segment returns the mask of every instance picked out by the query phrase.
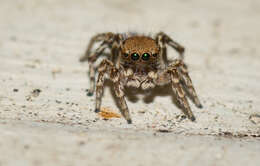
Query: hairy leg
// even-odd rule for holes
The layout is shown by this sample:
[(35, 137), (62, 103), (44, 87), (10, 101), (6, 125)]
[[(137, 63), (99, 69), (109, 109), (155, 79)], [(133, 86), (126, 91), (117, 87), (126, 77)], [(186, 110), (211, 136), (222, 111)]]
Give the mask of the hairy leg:
[(129, 112), (128, 107), (126, 103), (123, 90), (123, 86), (121, 82), (119, 81), (115, 82), (114, 83), (114, 87), (115, 93), (118, 99), (122, 114), (129, 124), (133, 123), (132, 122)]
[[(184, 89), (187, 93), (187, 94), (193, 102), (198, 108), (202, 108), (203, 107), (198, 97), (194, 87), (192, 83), (192, 81), (188, 73), (188, 72), (187, 68), (185, 64), (182, 64), (178, 69), (179, 74), (181, 77), (181, 82), (183, 86), (186, 89)], [(181, 61), (180, 63), (182, 63)]]
[(159, 58), (161, 66), (165, 66), (164, 67), (168, 65), (167, 50), (165, 40), (164, 40), (162, 35), (157, 34), (156, 39), (156, 41), (160, 48), (160, 60)]
[(92, 96), (94, 92), (95, 86), (95, 70), (94, 63), (99, 55), (103, 53), (104, 50), (108, 47), (107, 44), (103, 43), (95, 50), (95, 51), (92, 55), (88, 57), (89, 61), (88, 60), (89, 66), (89, 70), (90, 84), (89, 89), (87, 94), (88, 96)]
[[(163, 32), (159, 32), (156, 36), (156, 40), (157, 40), (161, 39), (163, 43), (165, 43), (169, 45), (175, 49), (180, 55), (180, 59), (184, 60), (182, 59), (184, 59), (184, 54), (185, 48), (178, 43), (172, 39), (166, 34)], [(166, 52), (165, 53), (166, 55)]]
[(189, 104), (186, 97), (186, 92), (185, 94), (184, 88), (181, 82), (182, 78), (182, 75), (178, 72), (179, 68), (183, 67), (183, 62), (182, 64), (180, 60), (174, 60), (169, 66), (166, 71), (167, 72), (170, 74), (171, 84), (172, 84), (172, 88), (180, 105), (183, 109), (182, 109), (184, 113), (190, 120), (195, 121), (195, 117), (192, 112), (190, 108)]
[(105, 71), (100, 71), (98, 75), (98, 77), (96, 87), (96, 99), (95, 112), (99, 112), (100, 110), (101, 103), (101, 99), (103, 94), (104, 84), (105, 75)]
[[(95, 86), (95, 73), (96, 69), (94, 65), (95, 62), (99, 56), (99, 55), (103, 54), (105, 49), (107, 48), (111, 48), (111, 52), (109, 55), (109, 59), (110, 59), (114, 62), (118, 56), (119, 48), (120, 36), (121, 38), (120, 34), (114, 34), (110, 32), (106, 33), (102, 33), (95, 36), (91, 38), (90, 42), (84, 56), (79, 60), (82, 62), (88, 59), (89, 65), (89, 69), (90, 85), (87, 95), (90, 96), (92, 96), (94, 92)], [(95, 53), (91, 54), (91, 50), (94, 44), (99, 41), (103, 41), (99, 46), (94, 52)]]
[(92, 37), (89, 43), (85, 52), (84, 57), (83, 55), (80, 59), (80, 62), (84, 62), (84, 61), (88, 60), (89, 55), (90, 57), (91, 50), (93, 47), (95, 43), (102, 41), (107, 41), (113, 37), (114, 35), (113, 33), (109, 32), (105, 33), (101, 33), (96, 35)]
[(99, 73), (97, 82), (96, 95), (96, 107), (95, 112), (99, 112), (100, 111), (101, 103), (101, 98), (103, 93), (104, 81), (104, 77), (106, 73), (112, 81), (113, 81), (115, 93), (117, 98), (118, 98), (121, 109), (122, 114), (129, 124), (132, 123), (132, 122), (127, 105), (124, 97), (123, 86), (121, 82), (120, 75), (120, 71), (116, 68), (115, 67), (111, 61), (105, 59), (105, 60), (102, 61), (98, 68)]

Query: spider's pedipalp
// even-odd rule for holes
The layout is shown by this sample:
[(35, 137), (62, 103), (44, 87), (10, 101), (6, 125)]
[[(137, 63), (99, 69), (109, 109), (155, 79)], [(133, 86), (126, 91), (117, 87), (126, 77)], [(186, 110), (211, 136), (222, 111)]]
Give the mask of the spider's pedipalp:
[(156, 72), (152, 71), (148, 73), (148, 75), (151, 79), (155, 79), (159, 76), (158, 75)]
[(131, 76), (132, 74), (133, 76), (133, 71), (130, 67), (129, 69), (125, 70), (124, 75), (127, 77)]
[(158, 74), (156, 72), (152, 71), (151, 71), (147, 74), (147, 78), (142, 82), (141, 86), (143, 90), (145, 90), (153, 88), (156, 86), (155, 80), (158, 78)]
[(141, 87), (140, 86), (140, 83), (137, 79), (129, 78), (128, 77), (126, 84), (126, 86), (137, 88)]

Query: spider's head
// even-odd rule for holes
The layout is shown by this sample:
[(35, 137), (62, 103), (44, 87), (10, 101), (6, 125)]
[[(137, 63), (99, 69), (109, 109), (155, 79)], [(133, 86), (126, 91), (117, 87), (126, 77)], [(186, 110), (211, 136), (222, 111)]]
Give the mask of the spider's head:
[(124, 61), (131, 62), (131, 63), (143, 65), (146, 64), (148, 65), (156, 62), (158, 58), (159, 54), (159, 47), (154, 39), (144, 36), (135, 36), (127, 39), (123, 42), (122, 49), (122, 56)]

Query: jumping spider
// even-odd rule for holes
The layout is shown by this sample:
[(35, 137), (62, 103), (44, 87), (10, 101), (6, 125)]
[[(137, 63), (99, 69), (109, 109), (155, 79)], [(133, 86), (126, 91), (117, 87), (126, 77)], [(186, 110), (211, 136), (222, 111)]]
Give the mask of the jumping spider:
[[(96, 84), (96, 103), (95, 112), (100, 112), (101, 100), (103, 90), (105, 75), (113, 82), (115, 94), (118, 99), (122, 114), (128, 123), (132, 123), (128, 108), (124, 96), (124, 86), (128, 86), (138, 88), (145, 90), (153, 88), (157, 85), (162, 86), (170, 83), (173, 91), (176, 96), (177, 102), (184, 113), (191, 121), (195, 121), (195, 117), (192, 112), (186, 97), (187, 95), (191, 99), (198, 108), (203, 108), (198, 98), (189, 76), (187, 68), (183, 60), (184, 47), (172, 40), (169, 36), (162, 32), (157, 34), (154, 39), (148, 36), (131, 33), (127, 34), (113, 33), (110, 32), (106, 33), (102, 33), (92, 37), (86, 51), (84, 56), (79, 60), (82, 62), (88, 60), (89, 64), (90, 86), (88, 93), (88, 96), (92, 96), (95, 88), (95, 75), (96, 67), (94, 67), (94, 63), (100, 55), (104, 55), (104, 50), (108, 47), (112, 53), (107, 55), (107, 58), (102, 60), (98, 67), (98, 76)], [(168, 45), (175, 49), (181, 57), (170, 62), (167, 59), (167, 52), (166, 45)], [(101, 42), (98, 48), (92, 53), (91, 51), (95, 42)]]

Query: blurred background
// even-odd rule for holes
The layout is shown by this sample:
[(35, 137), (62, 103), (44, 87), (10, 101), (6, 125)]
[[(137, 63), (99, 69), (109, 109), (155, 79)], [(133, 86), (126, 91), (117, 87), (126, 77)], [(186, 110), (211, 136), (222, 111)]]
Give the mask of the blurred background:
[(53, 43), (53, 45), (77, 45), (79, 52), (83, 49), (92, 35), (100, 32), (109, 31), (116, 32), (137, 31), (143, 33), (152, 34), (160, 31), (164, 31), (189, 48), (204, 55), (208, 55), (218, 51), (229, 52), (233, 52), (237, 50), (241, 50), (251, 55), (254, 54), (255, 41), (259, 40), (259, 20), (259, 3), (257, 0), (239, 1), (224, 1), (188, 0), (165, 0), (157, 1), (135, 0), (128, 1), (114, 0), (105, 1), (107, 0), (88, 1), (79, 0), (73, 1), (47, 0), (43, 1), (21, 0), (9, 1), (1, 0), (1, 37), (6, 40), (12, 36), (17, 38), (17, 40), (36, 40), (43, 48), (45, 43)]

